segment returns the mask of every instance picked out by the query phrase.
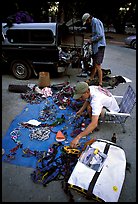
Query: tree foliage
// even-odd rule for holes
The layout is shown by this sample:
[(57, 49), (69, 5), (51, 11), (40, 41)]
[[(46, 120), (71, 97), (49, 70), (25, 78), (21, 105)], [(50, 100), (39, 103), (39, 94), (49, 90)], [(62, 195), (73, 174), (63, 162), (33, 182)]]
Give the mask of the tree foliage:
[[(58, 5), (58, 9), (55, 13), (56, 17), (52, 19), (62, 23), (67, 21), (74, 17), (74, 18), (81, 19), (82, 15), (86, 12), (90, 12), (89, 13), (103, 21), (103, 23), (107, 26), (111, 24), (113, 24), (115, 28), (118, 33), (123, 33), (124, 31), (126, 22), (132, 22), (135, 26), (136, 24), (136, 0), (118, 0), (108, 1), (110, 0), (98, 1), (82, 0), (76, 1), (66, 1), (60, 0)], [(49, 16), (53, 17), (54, 13), (50, 8), (55, 5), (56, 5), (55, 1), (51, 1), (51, 2), (44, 0), (4, 0), (2, 3), (2, 7), (3, 7), (1, 15), (3, 21), (10, 15), (11, 15), (20, 10), (24, 10), (28, 11), (31, 15), (33, 15), (35, 21), (38, 22), (48, 22), (49, 20)]]

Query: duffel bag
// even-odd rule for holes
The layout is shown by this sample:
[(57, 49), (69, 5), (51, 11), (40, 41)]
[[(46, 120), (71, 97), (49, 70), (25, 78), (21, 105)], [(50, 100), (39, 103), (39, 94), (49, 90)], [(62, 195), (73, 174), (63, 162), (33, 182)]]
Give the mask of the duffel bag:
[(79, 191), (86, 194), (86, 198), (90, 198), (95, 199), (98, 201), (105, 202), (117, 202), (119, 198), (122, 188), (125, 177), (126, 165), (126, 156), (124, 151), (121, 147), (116, 144), (106, 140), (101, 139), (97, 139), (95, 142), (90, 145), (87, 146), (87, 147), (82, 153), (79, 158), (77, 163), (74, 168), (70, 177), (69, 176), (68, 184), (70, 187)]

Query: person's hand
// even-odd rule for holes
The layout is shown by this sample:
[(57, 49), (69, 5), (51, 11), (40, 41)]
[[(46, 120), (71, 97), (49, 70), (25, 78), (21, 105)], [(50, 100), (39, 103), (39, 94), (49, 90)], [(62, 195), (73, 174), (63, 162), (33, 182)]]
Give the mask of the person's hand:
[(82, 115), (83, 112), (80, 110), (76, 112), (76, 115)]
[(88, 42), (90, 44), (92, 44), (92, 39), (89, 39)]
[(76, 148), (79, 143), (79, 141), (78, 137), (75, 137), (71, 142), (70, 144), (71, 148)]

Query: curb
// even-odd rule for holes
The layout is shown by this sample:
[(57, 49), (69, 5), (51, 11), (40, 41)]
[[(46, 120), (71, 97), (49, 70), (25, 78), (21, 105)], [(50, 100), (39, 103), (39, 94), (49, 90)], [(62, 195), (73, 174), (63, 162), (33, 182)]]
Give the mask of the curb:
[(116, 41), (110, 40), (106, 42), (108, 43), (120, 45), (125, 45), (125, 43), (123, 42)]

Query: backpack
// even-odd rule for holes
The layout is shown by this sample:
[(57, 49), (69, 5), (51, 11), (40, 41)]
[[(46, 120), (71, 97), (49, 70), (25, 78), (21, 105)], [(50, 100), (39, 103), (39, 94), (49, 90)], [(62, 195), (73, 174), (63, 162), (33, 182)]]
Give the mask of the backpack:
[(12, 23), (33, 23), (34, 21), (32, 17), (31, 17), (27, 11), (20, 11), (16, 13), (7, 17), (6, 22), (7, 24), (3, 27), (10, 27), (14, 24)]

